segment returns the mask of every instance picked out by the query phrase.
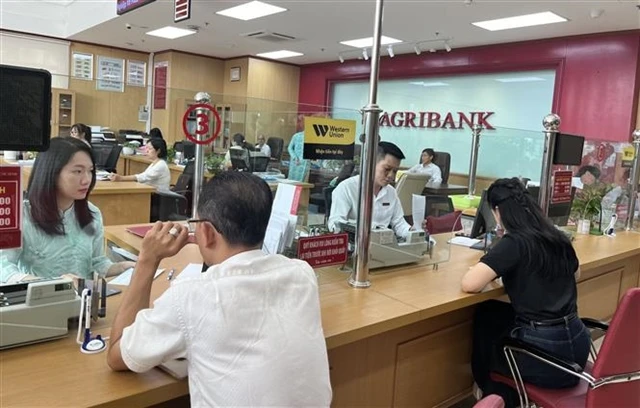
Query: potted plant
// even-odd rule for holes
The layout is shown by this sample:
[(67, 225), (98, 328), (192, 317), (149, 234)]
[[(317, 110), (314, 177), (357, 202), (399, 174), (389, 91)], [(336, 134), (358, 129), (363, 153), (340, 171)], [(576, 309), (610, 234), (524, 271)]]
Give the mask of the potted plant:
[(219, 155), (212, 152), (205, 156), (205, 167), (208, 172), (214, 176), (218, 174), (223, 171), (224, 171), (223, 167), (224, 161), (224, 156)]
[[(602, 211), (602, 202), (603, 198), (611, 188), (605, 184), (595, 184), (590, 186), (585, 185), (583, 190), (577, 193), (573, 201), (572, 210), (573, 218), (576, 219), (577, 227), (577, 232), (581, 234), (586, 234), (601, 235)], [(596, 223), (598, 226), (596, 229)]]
[(125, 142), (123, 145), (123, 149), (122, 153), (125, 155), (134, 155), (138, 144), (130, 142)]
[(168, 147), (167, 150), (167, 156), (166, 161), (169, 163), (173, 163), (175, 158), (176, 152), (174, 148), (172, 147)]

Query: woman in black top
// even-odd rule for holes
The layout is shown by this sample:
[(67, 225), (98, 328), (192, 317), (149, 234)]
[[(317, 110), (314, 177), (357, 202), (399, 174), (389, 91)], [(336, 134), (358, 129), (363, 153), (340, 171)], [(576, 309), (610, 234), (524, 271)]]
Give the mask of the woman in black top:
[[(518, 399), (516, 391), (489, 379), (489, 372), (497, 372), (512, 377), (503, 352), (499, 346), (501, 337), (508, 336), (520, 339), (566, 359), (577, 362), (583, 367), (586, 363), (590, 346), (590, 334), (577, 315), (577, 295), (576, 280), (579, 275), (579, 262), (569, 239), (549, 221), (518, 179), (499, 179), (487, 190), (487, 198), (497, 223), (505, 229), (504, 237), (466, 273), (462, 281), (462, 289), (466, 292), (480, 292), (489, 282), (500, 277), (512, 304), (492, 300), (478, 305), (474, 319), (474, 334), (472, 368), (475, 381), (485, 395), (492, 393), (501, 395), (507, 406), (516, 406)], [(547, 388), (567, 388), (577, 384), (578, 378), (524, 355), (515, 352), (519, 370), (525, 382)]]

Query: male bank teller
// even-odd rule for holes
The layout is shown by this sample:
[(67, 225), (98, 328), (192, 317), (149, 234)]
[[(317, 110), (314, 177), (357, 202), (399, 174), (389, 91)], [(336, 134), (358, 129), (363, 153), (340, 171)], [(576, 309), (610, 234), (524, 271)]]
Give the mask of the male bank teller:
[[(374, 199), (372, 215), (372, 228), (380, 227), (384, 228), (391, 227), (397, 236), (405, 238), (412, 227), (405, 220), (401, 204), (395, 189), (391, 184), (395, 179), (401, 160), (405, 158), (401, 150), (395, 144), (388, 142), (379, 142), (377, 150), (376, 163), (374, 178)], [(360, 175), (356, 175), (340, 183), (332, 193), (332, 202), (328, 226), (331, 231), (341, 231), (341, 223), (356, 222), (359, 198)]]

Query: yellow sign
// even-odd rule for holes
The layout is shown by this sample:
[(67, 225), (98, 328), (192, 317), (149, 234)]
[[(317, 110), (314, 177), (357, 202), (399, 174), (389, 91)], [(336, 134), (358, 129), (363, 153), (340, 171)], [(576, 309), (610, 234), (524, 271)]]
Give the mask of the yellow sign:
[(635, 148), (632, 146), (627, 146), (622, 149), (622, 167), (632, 167), (632, 164), (635, 157)]
[(304, 117), (304, 147), (303, 158), (312, 160), (327, 159), (344, 160), (353, 158), (356, 129), (356, 121), (352, 120), (334, 119), (318, 117)]

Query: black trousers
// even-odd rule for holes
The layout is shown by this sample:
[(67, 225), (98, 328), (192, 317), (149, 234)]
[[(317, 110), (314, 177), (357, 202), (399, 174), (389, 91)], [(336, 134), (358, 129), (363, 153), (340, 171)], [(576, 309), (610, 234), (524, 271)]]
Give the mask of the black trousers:
[(489, 300), (478, 305), (475, 312), (473, 326), (472, 372), (477, 385), (483, 391), (483, 395), (496, 394), (503, 398), (506, 408), (513, 408), (519, 406), (519, 398), (516, 390), (502, 383), (495, 382), (490, 379), (490, 372), (496, 372), (511, 377), (511, 373), (502, 349), (499, 347), (500, 339), (509, 335), (515, 324), (515, 312), (510, 304), (494, 300)]

